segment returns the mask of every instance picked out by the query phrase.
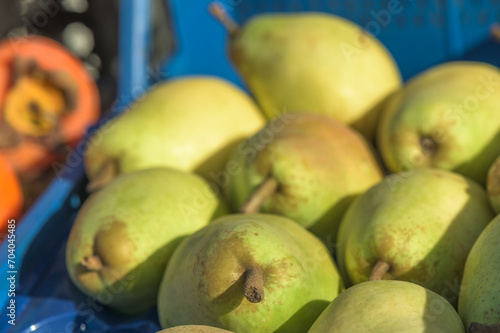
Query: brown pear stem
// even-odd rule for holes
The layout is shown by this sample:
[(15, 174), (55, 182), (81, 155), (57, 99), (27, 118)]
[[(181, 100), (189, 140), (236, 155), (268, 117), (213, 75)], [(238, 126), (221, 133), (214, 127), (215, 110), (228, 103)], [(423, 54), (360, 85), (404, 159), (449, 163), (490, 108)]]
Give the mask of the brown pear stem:
[(262, 271), (258, 268), (254, 267), (246, 270), (245, 275), (244, 294), (247, 300), (253, 303), (258, 303), (264, 300), (265, 294), (264, 295), (263, 276)]
[(86, 256), (82, 259), (81, 263), (87, 270), (92, 271), (99, 271), (102, 269), (103, 265), (102, 261), (99, 256), (95, 255), (89, 255), (91, 256)]
[(500, 324), (496, 324), (488, 325), (475, 322), (472, 322), (468, 328), (468, 332), (471, 333), (500, 333)]
[(113, 180), (118, 174), (118, 164), (116, 160), (110, 159), (104, 163), (100, 171), (89, 183), (86, 188), (87, 192), (91, 193), (103, 187)]
[(369, 280), (371, 281), (376, 280), (382, 280), (384, 274), (387, 273), (390, 268), (390, 264), (384, 261), (379, 260), (375, 265), (372, 270)]
[(212, 15), (213, 16), (227, 29), (231, 36), (235, 34), (239, 31), (239, 27), (237, 23), (228, 15), (224, 7), (220, 4), (216, 2), (212, 2), (209, 6), (209, 10)]
[(256, 189), (243, 205), (239, 209), (240, 213), (249, 214), (258, 213), (263, 204), (266, 199), (276, 192), (278, 186), (278, 182), (275, 178), (269, 177)]

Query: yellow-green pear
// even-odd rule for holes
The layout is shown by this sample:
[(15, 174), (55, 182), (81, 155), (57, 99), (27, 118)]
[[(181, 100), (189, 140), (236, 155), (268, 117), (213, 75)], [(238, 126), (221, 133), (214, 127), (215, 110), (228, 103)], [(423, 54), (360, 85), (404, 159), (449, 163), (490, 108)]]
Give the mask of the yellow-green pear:
[(219, 328), (201, 325), (181, 325), (183, 326), (178, 326), (167, 329), (157, 332), (158, 333), (233, 333), (230, 331), (224, 330)]
[[(489, 325), (500, 324), (500, 215), (498, 215), (483, 231), (475, 243), (466, 261), (459, 298), (458, 311), (466, 327), (468, 327), (475, 322), (479, 324)], [(497, 330), (494, 332), (499, 332), (500, 325), (497, 325)]]
[(211, 6), (212, 11), (227, 27), (230, 33), (229, 48), (230, 57), (267, 117), (271, 119), (285, 112), (304, 112), (317, 113), (331, 116), (345, 124), (352, 125), (369, 139), (373, 139), (378, 118), (377, 105), (401, 85), (401, 78), (397, 65), (389, 52), (377, 38), (353, 22), (338, 16), (318, 12), (286, 13), (271, 13), (255, 15), (241, 28), (232, 23), (219, 6)]
[(155, 86), (142, 97), (121, 114), (102, 126), (91, 138), (85, 153), (85, 168), (90, 181), (90, 188), (98, 188), (118, 174), (146, 168), (165, 166), (172, 167), (180, 170), (197, 172), (209, 181), (214, 173), (223, 169), (227, 161), (227, 157), (233, 148), (264, 125), (265, 120), (259, 109), (247, 94), (231, 83), (220, 78), (207, 76), (188, 76), (165, 81)]
[(158, 296), (158, 316), (163, 328), (181, 325), (208, 325), (240, 333), (280, 332), (293, 333), (306, 332), (323, 310), (343, 289), (343, 284), (332, 257), (323, 243), (315, 236), (292, 220), (279, 216), (267, 214), (235, 214), (222, 217), (185, 239), (175, 251), (165, 271)]
[(234, 152), (225, 169), (229, 171), (224, 190), (227, 201), (231, 203), (233, 211), (270, 213), (285, 216), (307, 228), (324, 241), (331, 244), (335, 243), (338, 226), (343, 215), (354, 198), (382, 180), (382, 172), (369, 143), (358, 132), (334, 119), (324, 115), (298, 113), (283, 115), (270, 121), (267, 126), (244, 142)]
[(168, 168), (155, 168), (131, 172), (119, 176), (102, 189), (92, 194), (83, 205), (71, 230), (66, 249), (66, 267), (72, 281), (84, 293), (119, 312), (127, 314), (136, 314), (144, 312), (155, 305), (159, 286), (165, 268), (175, 248), (185, 237), (207, 225), (212, 219), (226, 213), (225, 207), (212, 191), (211, 187), (200, 177), (196, 175)]
[(349, 288), (337, 297), (324, 311), (307, 333), (454, 333), (465, 333), (460, 317), (448, 301), (441, 296), (425, 288), (413, 283), (393, 280), (395, 281), (367, 281)]
[(423, 167), (434, 167), (457, 172), (485, 185), (487, 172), (493, 162), (500, 154), (500, 83), (500, 69), (487, 63), (462, 61), (445, 63), (431, 68), (413, 78), (398, 92), (390, 96), (383, 106), (377, 134), (377, 144), (387, 168), (393, 172), (400, 172)]
[(339, 268), (347, 283), (355, 284), (372, 279), (386, 279), (403, 280), (416, 283), (438, 293), (456, 305), (461, 280), (467, 256), (478, 236), (494, 216), (484, 189), (475, 182), (459, 174), (441, 169), (423, 168), (403, 173), (393, 174), (357, 198), (349, 208), (341, 222), (337, 239), (338, 247), (337, 257)]
[(487, 184), (487, 190), (491, 205), (497, 214), (500, 214), (500, 155), (495, 161), (488, 171)]

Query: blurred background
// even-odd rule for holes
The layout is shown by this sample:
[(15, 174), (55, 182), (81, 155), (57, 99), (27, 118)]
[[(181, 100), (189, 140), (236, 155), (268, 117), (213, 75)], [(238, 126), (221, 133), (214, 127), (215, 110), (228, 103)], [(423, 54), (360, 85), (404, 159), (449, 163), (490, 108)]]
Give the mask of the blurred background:
[[(16, 36), (39, 35), (51, 38), (61, 43), (76, 56), (81, 59), (98, 84), (103, 110), (108, 110), (116, 98), (116, 87), (118, 72), (118, 46), (119, 0), (0, 0), (0, 39)], [(165, 0), (154, 0), (152, 3), (154, 48), (151, 53), (151, 60), (153, 64), (161, 61), (173, 49), (173, 40), (168, 18), (168, 9)]]
[[(117, 85), (119, 78), (118, 70), (119, 12), (120, 0), (0, 0), (0, 41), (9, 38), (19, 38), (27, 36), (45, 36), (58, 42), (81, 61), (96, 83), (99, 92), (101, 117), (110, 111), (117, 97)], [(172, 51), (174, 44), (168, 18), (168, 10), (165, 0), (153, 0), (152, 5), (152, 32), (153, 46), (149, 53), (151, 63), (153, 67), (161, 62)], [(20, 177), (24, 193), (24, 211), (26, 211), (56, 175), (52, 167), (31, 177)]]

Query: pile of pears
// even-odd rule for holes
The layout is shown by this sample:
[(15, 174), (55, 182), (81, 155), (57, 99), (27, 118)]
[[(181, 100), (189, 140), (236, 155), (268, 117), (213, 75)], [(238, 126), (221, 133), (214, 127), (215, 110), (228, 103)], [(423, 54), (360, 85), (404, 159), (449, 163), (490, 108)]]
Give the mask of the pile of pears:
[(240, 27), (216, 4), (209, 10), (228, 29), (228, 53), (246, 85), (246, 91), (219, 77), (197, 75), (173, 78), (156, 85), (132, 105), (94, 132), (85, 149), (85, 167), (90, 195), (80, 209), (66, 245), (66, 267), (72, 282), (85, 294), (122, 316), (124, 321), (154, 311), (164, 332), (295, 332), (300, 333), (391, 332), (500, 332), (500, 115), (500, 69), (481, 62), (450, 62), (436, 65), (403, 83), (396, 63), (382, 43), (354, 23), (340, 17), (322, 13), (260, 14)]

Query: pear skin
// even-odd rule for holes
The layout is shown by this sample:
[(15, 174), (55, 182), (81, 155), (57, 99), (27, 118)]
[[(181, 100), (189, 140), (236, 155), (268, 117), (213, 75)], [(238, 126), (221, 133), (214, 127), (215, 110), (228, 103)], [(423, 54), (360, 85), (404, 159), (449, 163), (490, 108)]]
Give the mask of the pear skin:
[(233, 148), (250, 135), (265, 125), (265, 120), (259, 109), (247, 94), (230, 82), (214, 77), (193, 76), (179, 78), (166, 81), (153, 87), (142, 97), (121, 114), (102, 126), (91, 138), (85, 153), (85, 168), (91, 184), (96, 183), (96, 188), (100, 187), (118, 174), (147, 168), (166, 166), (185, 171), (198, 173), (211, 182), (214, 174), (223, 169)]
[(454, 171), (469, 177), (482, 185), (486, 184), (486, 175), (493, 162), (500, 154), (500, 70), (496, 67), (485, 63), (465, 62), (451, 62), (435, 66), (414, 77), (400, 90), (389, 97), (382, 108), (377, 135), (377, 144), (387, 168), (393, 172), (401, 172), (424, 167), (431, 167)]
[(286, 112), (306, 112), (327, 115), (355, 128), (369, 140), (373, 140), (378, 118), (378, 110), (376, 106), (390, 94), (401, 86), (401, 79), (398, 67), (391, 55), (381, 42), (355, 23), (340, 17), (324, 13), (288, 13), (284, 14), (262, 14), (254, 16), (242, 27), (231, 34), (229, 48), (231, 58), (247, 85), (268, 118), (272, 119)]
[(356, 284), (371, 279), (402, 280), (416, 283), (437, 293), (456, 305), (462, 276), (467, 256), (478, 236), (494, 216), (484, 189), (475, 182), (466, 178), (459, 174), (439, 169), (425, 168), (390, 176), (357, 198), (349, 208), (340, 225), (337, 241), (338, 245), (337, 257), (339, 268), (347, 284)]
[(251, 332), (306, 332), (315, 320), (326, 307), (344, 288), (333, 260), (325, 245), (311, 233), (293, 221), (279, 216), (264, 214), (235, 214), (221, 217), (186, 239), (175, 251), (165, 272), (158, 296), (158, 316), (163, 328), (190, 324), (214, 326), (240, 333)]
[(456, 311), (446, 299), (436, 293), (413, 283), (402, 281), (367, 281), (351, 287), (338, 296), (326, 309), (307, 333), (370, 333), (374, 332), (381, 333), (465, 333), (463, 325)]
[(335, 242), (338, 225), (343, 215), (354, 198), (382, 180), (382, 172), (369, 144), (358, 132), (328, 116), (302, 113), (284, 115), (273, 120), (263, 129), (247, 140), (235, 150), (228, 163), (227, 169), (235, 170), (223, 191), (234, 212), (239, 210), (261, 185), (269, 178), (276, 179), (277, 187), (262, 203), (257, 211), (285, 216), (307, 228), (324, 241)]
[[(487, 325), (500, 324), (500, 242), (500, 215), (498, 215), (483, 231), (475, 243), (466, 261), (459, 298), (458, 311), (466, 327), (468, 327), (474, 322)], [(500, 327), (497, 325), (497, 332)]]
[(487, 184), (487, 190), (491, 205), (496, 213), (500, 215), (500, 155), (495, 161), (488, 171)]
[(145, 312), (156, 304), (157, 294), (163, 272), (174, 250), (183, 238), (207, 225), (211, 219), (220, 216), (226, 212), (226, 208), (211, 190), (208, 184), (199, 176), (167, 168), (155, 168), (146, 170), (140, 170), (119, 176), (101, 190), (92, 194), (83, 205), (71, 230), (66, 249), (66, 268), (73, 283), (83, 292), (120, 313), (131, 314), (139, 314)]

